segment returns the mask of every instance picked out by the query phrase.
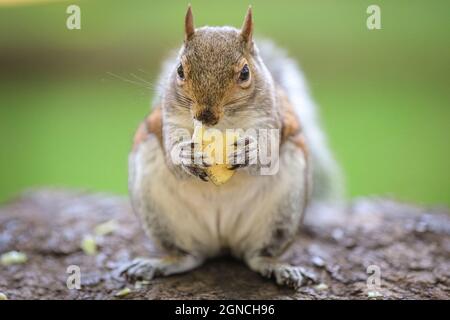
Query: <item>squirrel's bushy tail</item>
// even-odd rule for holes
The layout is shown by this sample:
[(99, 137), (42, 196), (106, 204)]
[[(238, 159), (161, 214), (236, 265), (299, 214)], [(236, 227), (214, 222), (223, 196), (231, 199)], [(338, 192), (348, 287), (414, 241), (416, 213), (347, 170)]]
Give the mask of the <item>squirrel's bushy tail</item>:
[(287, 56), (283, 50), (276, 46), (270, 41), (264, 40), (258, 42), (258, 47), (259, 53), (264, 63), (271, 73), (275, 82), (283, 88), (294, 106), (296, 112), (301, 122), (312, 158), (313, 174), (314, 185), (312, 194), (313, 200), (339, 202), (343, 201), (344, 189), (343, 175), (330, 150), (323, 131), (320, 125), (315, 104), (311, 98), (303, 76), (296, 62)]

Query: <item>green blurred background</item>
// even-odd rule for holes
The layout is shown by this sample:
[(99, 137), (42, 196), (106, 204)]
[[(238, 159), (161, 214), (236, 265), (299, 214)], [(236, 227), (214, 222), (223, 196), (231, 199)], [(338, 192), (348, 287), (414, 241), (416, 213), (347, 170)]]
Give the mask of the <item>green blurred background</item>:
[[(127, 189), (127, 155), (136, 126), (148, 111), (160, 63), (170, 50), (180, 45), (183, 37), (183, 21), (187, 1), (116, 1), (110, 0), (62, 1), (26, 1), (0, 0), (0, 198), (2, 202), (26, 188), (42, 186), (65, 186), (125, 194)], [(323, 122), (336, 156), (345, 170), (349, 196), (379, 194), (417, 203), (450, 205), (449, 137), (450, 103), (450, 1), (253, 1), (256, 35), (272, 38), (300, 62), (306, 74), (313, 96), (319, 105)], [(192, 0), (196, 25), (241, 25), (248, 3), (244, 1), (198, 1)], [(375, 3), (381, 7), (382, 30), (369, 31), (366, 26), (367, 6)], [(78, 4), (81, 8), (81, 30), (67, 30), (66, 25), (66, 9), (69, 4)], [(135, 84), (117, 78), (131, 79)]]

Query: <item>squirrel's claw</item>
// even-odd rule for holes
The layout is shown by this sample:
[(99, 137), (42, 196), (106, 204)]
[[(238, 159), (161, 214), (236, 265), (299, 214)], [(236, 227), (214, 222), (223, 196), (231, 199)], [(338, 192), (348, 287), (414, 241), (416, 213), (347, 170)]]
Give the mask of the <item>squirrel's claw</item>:
[(117, 279), (125, 279), (132, 282), (139, 280), (151, 280), (155, 277), (160, 276), (165, 276), (190, 270), (200, 265), (204, 260), (203, 258), (191, 255), (169, 255), (165, 257), (145, 258), (137, 258), (130, 262), (127, 262), (119, 265), (115, 272)]
[(186, 165), (182, 163), (181, 167), (186, 173), (192, 176), (200, 178), (203, 181), (208, 182), (209, 180), (207, 173), (205, 172), (205, 168), (195, 166), (191, 165)]
[(179, 158), (181, 162), (181, 166), (184, 171), (188, 174), (192, 176), (197, 177), (206, 182), (209, 181), (208, 174), (204, 171), (213, 164), (208, 162), (208, 158), (203, 152), (199, 151), (200, 149), (199, 144), (189, 141), (185, 141), (180, 144), (180, 149)]
[(258, 272), (264, 277), (274, 279), (278, 285), (287, 286), (298, 290), (302, 286), (308, 282), (316, 283), (318, 282), (318, 278), (315, 272), (307, 270), (301, 266), (291, 265), (287, 263), (278, 261), (276, 258), (269, 258), (256, 256), (247, 261), (248, 264), (251, 269)]
[(256, 164), (257, 162), (258, 148), (257, 141), (254, 137), (250, 136), (246, 136), (240, 138), (229, 146), (235, 150), (228, 156), (228, 161), (226, 162), (230, 164), (229, 169), (234, 170)]

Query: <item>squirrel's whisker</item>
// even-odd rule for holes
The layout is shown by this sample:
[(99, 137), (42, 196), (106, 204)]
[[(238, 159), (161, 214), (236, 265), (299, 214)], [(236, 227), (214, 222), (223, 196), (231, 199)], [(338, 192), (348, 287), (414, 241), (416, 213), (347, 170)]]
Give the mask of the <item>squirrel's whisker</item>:
[(153, 76), (152, 75), (144, 70), (145, 69), (139, 68), (138, 71), (145, 74), (149, 76)]
[(130, 73), (131, 76), (145, 84), (149, 85), (149, 86), (153, 87), (153, 84), (150, 82), (140, 77), (133, 73)]
[(107, 72), (107, 74), (113, 77), (128, 83), (134, 84), (147, 89), (151, 89), (151, 87), (147, 87), (149, 86), (143, 84), (143, 83), (132, 80), (113, 73), (111, 72)]
[(245, 101), (249, 98), (250, 95), (246, 95), (246, 96), (239, 97), (228, 102), (224, 105), (225, 107), (230, 108), (228, 107), (233, 107), (239, 103)]
[(170, 98), (166, 97), (167, 101), (173, 106), (171, 107), (179, 107), (187, 109), (190, 109), (192, 104), (191, 102), (184, 100), (176, 98)]

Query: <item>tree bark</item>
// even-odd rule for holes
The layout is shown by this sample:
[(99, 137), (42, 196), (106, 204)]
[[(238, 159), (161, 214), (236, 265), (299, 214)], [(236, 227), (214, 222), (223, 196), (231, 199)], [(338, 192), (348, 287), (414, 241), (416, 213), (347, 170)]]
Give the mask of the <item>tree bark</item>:
[[(248, 269), (243, 263), (226, 257), (210, 261), (203, 266), (189, 273), (162, 278), (156, 278), (148, 283), (131, 283), (120, 277), (116, 271), (119, 265), (136, 257), (157, 253), (155, 246), (144, 234), (125, 197), (60, 190), (35, 190), (26, 193), (0, 208), (0, 254), (14, 250), (26, 253), (28, 260), (23, 264), (0, 265), (0, 291), (10, 299), (255, 299), (448, 299), (450, 295), (450, 216), (445, 209), (429, 209), (385, 199), (375, 198), (355, 199), (347, 207), (345, 216), (331, 217), (324, 213), (320, 219), (309, 218), (288, 256), (292, 263), (300, 265), (316, 276), (316, 281), (311, 281), (297, 291), (277, 286), (272, 280), (265, 279)], [(81, 273), (81, 289), (67, 289), (67, 280), (70, 275), (66, 269), (71, 265), (79, 266)], [(87, 235), (93, 235), (98, 248), (96, 255), (88, 255), (80, 248), (80, 244)], [(117, 228), (110, 233), (102, 236), (95, 235), (95, 226), (110, 220), (117, 222)], [(129, 293), (120, 297), (115, 295), (126, 287), (130, 289)], [(378, 274), (381, 283), (375, 282)]]

